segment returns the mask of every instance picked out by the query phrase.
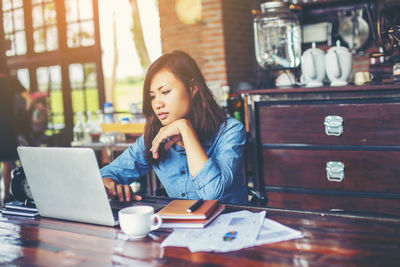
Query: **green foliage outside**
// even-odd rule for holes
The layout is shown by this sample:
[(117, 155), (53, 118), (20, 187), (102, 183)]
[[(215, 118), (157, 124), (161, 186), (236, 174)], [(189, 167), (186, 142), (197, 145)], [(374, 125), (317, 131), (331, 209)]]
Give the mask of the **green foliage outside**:
[[(95, 112), (99, 109), (98, 97), (98, 93), (97, 88), (87, 88), (86, 91), (86, 110), (85, 105), (84, 90), (72, 90), (72, 100), (73, 112), (75, 113), (79, 111), (84, 112), (89, 110)], [(62, 91), (52, 91), (50, 97), (50, 106), (53, 114), (52, 123), (56, 125), (59, 124), (64, 124), (63, 105)], [(74, 120), (75, 123), (75, 117)]]
[[(143, 77), (139, 77), (137, 78), (129, 78), (117, 83), (114, 90), (114, 107), (117, 112), (122, 112), (119, 117), (126, 116), (129, 112), (129, 107), (131, 103), (141, 103), (142, 99)], [(75, 113), (79, 111), (83, 112), (88, 111), (96, 112), (99, 109), (98, 94), (97, 88), (87, 88), (84, 95), (84, 90), (72, 90), (72, 100), (73, 112)], [(64, 124), (62, 91), (52, 91), (50, 97), (50, 105), (53, 115), (50, 123), (54, 125), (60, 124)], [(76, 121), (76, 116), (74, 116), (74, 124)]]
[(142, 103), (143, 78), (139, 77), (140, 78), (129, 78), (125, 80), (118, 82), (114, 90), (114, 107), (116, 111), (129, 113), (130, 109), (130, 104), (135, 103), (135, 104)]

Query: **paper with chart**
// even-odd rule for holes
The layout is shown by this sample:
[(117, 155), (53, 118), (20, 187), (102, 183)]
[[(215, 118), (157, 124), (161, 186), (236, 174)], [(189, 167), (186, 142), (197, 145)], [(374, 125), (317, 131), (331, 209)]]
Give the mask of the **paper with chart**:
[(205, 229), (192, 229), (188, 230), (184, 229), (177, 229), (167, 237), (161, 245), (162, 247), (169, 246), (187, 246), (192, 252), (201, 251), (216, 251), (221, 252), (237, 250), (246, 247), (253, 246), (256, 241), (259, 232), (263, 223), (265, 215), (265, 211), (257, 213), (253, 213), (248, 211), (241, 211), (222, 215), (221, 215)]
[(265, 218), (263, 225), (260, 231), (255, 244), (258, 245), (266, 244), (283, 241), (289, 240), (297, 238), (302, 238), (303, 236), (300, 231), (295, 230), (288, 227), (272, 220)]
[(193, 252), (206, 251), (225, 252), (237, 250), (248, 247), (302, 237), (300, 232), (268, 219), (265, 219), (265, 211), (257, 213), (253, 213), (248, 211), (240, 211), (221, 215), (205, 229), (177, 229), (172, 233), (162, 242), (161, 247), (172, 246), (187, 247)]

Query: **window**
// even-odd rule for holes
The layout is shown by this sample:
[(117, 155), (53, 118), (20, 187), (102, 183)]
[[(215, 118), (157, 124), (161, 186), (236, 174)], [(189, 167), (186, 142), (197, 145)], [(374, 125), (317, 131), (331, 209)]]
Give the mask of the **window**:
[(17, 75), (18, 79), (24, 87), (26, 89), (29, 91), (30, 87), (29, 72), (30, 71), (26, 68), (22, 68), (24, 69), (18, 69), (17, 71)]
[(34, 43), (34, 52), (38, 53), (46, 51), (53, 51), (58, 49), (58, 41), (57, 20), (56, 5), (54, 0), (32, 0), (33, 37)]
[(4, 38), (8, 44), (6, 51), (7, 63), (12, 74), (16, 74), (23, 86), (33, 93), (37, 92), (47, 96), (49, 128), (53, 133), (65, 128), (72, 131), (74, 114), (78, 111), (95, 111), (104, 104), (104, 85), (101, 64), (101, 52), (98, 19), (98, 0), (2, 0), (0, 4), (3, 15)]
[(68, 47), (72, 48), (82, 46), (89, 46), (94, 44), (94, 36), (93, 13), (92, 0), (65, 0), (66, 10), (67, 34), (67, 40)]
[(2, 7), (3, 14), (3, 18), (4, 38), (10, 43), (10, 47), (6, 51), (6, 55), (9, 56), (22, 55), (26, 53), (27, 49), (26, 45), (24, 15), (23, 5), (22, 0), (3, 0)]
[(37, 68), (36, 73), (37, 75), (38, 91), (44, 93), (48, 93), (47, 103), (49, 111), (48, 118), (48, 128), (55, 132), (65, 127), (64, 118), (64, 113), (62, 91), (61, 74), (61, 70), (60, 66), (56, 66), (42, 67)]
[(87, 63), (85, 64), (71, 64), (69, 67), (69, 71), (70, 81), (72, 92), (72, 103), (74, 115), (78, 112), (83, 112), (87, 111), (96, 112), (99, 108), (98, 100), (97, 81), (96, 66), (92, 63)]

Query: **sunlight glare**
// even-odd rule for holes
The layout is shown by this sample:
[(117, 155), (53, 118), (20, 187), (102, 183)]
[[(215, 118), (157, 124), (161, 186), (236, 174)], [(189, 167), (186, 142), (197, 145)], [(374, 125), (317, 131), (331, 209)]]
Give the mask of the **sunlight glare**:
[[(143, 75), (145, 71), (141, 67), (134, 43), (131, 31), (132, 23), (132, 14), (129, 0), (118, 0), (114, 1), (104, 0), (99, 0), (99, 18), (101, 42), (102, 49), (103, 71), (105, 77), (110, 77), (112, 72), (114, 47), (113, 40), (113, 13), (115, 13), (116, 20), (118, 56), (117, 79), (122, 79), (128, 77), (133, 77)], [(161, 42), (158, 9), (157, 4), (155, 0), (138, 0), (139, 9), (145, 42), (149, 55), (151, 61), (153, 61), (161, 55)]]

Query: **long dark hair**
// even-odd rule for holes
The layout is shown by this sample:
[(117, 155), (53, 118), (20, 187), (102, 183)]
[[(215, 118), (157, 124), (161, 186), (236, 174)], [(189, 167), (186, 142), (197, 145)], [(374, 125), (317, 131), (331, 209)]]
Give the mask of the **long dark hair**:
[[(146, 118), (144, 134), (144, 139), (146, 151), (146, 159), (150, 162), (157, 164), (159, 161), (154, 161), (150, 149), (152, 145), (152, 141), (159, 131), (162, 125), (153, 110), (151, 105), (150, 88), (153, 77), (160, 71), (166, 69), (175, 75), (175, 77), (181, 81), (190, 95), (192, 86), (197, 86), (198, 90), (192, 99), (192, 108), (186, 118), (190, 121), (200, 141), (204, 142), (213, 136), (221, 125), (226, 119), (226, 112), (217, 104), (211, 91), (207, 86), (204, 78), (197, 64), (194, 59), (184, 52), (180, 51), (174, 51), (163, 55), (154, 62), (150, 66), (145, 77), (143, 91), (143, 113)], [(160, 155), (160, 159), (162, 160), (163, 155)]]

